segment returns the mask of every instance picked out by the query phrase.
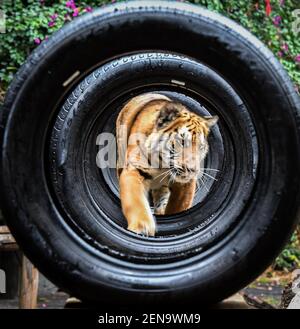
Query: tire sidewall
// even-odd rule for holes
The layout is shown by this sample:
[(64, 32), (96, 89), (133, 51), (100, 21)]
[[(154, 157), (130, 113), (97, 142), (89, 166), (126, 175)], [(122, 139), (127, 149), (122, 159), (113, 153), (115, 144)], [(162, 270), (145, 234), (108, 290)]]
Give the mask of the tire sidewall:
[[(208, 301), (221, 299), (242, 286), (258, 274), (272, 261), (295, 225), (299, 202), (299, 133), (295, 118), (299, 116), (299, 101), (291, 90), (290, 83), (277, 62), (261, 44), (241, 29), (237, 31), (235, 26), (225, 27), (228, 21), (204, 10), (195, 14), (190, 12), (190, 6), (182, 7), (176, 12), (176, 4), (167, 3), (166, 7), (145, 7), (114, 10), (114, 8), (88, 16), (63, 29), (35, 52), (25, 64), (8, 93), (2, 121), (5, 125), (5, 132), (2, 128), (2, 156), (1, 160), (2, 200), (4, 213), (13, 232), (26, 253), (41, 270), (56, 283), (85, 298), (100, 300), (99, 289), (110, 294), (111, 298), (153, 300), (160, 294), (160, 301), (166, 297), (183, 298), (190, 294), (200, 294)], [(146, 39), (151, 47), (161, 47), (191, 56), (212, 66), (214, 61), (216, 69), (238, 91), (245, 102), (252, 110), (258, 136), (261, 157), (267, 161), (259, 167), (259, 178), (252, 204), (245, 212), (241, 223), (231, 235), (230, 242), (218, 246), (203, 264), (196, 261), (186, 269), (183, 264), (169, 271), (169, 276), (160, 277), (157, 271), (151, 280), (143, 278), (135, 267), (121, 261), (113, 263), (100, 252), (94, 251), (90, 245), (76, 235), (65, 223), (51, 198), (45, 173), (45, 144), (48, 128), (65, 96), (92, 69), (115, 55), (145, 48)], [(168, 45), (167, 34), (182, 36), (183, 31), (193, 38), (197, 36), (206, 45), (215, 39), (215, 48), (205, 54), (197, 53), (197, 46), (193, 52), (188, 41), (179, 44), (171, 37)], [(157, 34), (155, 24), (159, 20), (167, 33), (157, 44), (148, 36)], [(64, 82), (77, 71), (81, 73), (68, 88), (63, 87)], [(125, 40), (131, 31), (134, 44), (127, 45), (118, 38), (123, 32)], [(227, 68), (221, 68), (218, 58), (232, 58)], [(99, 56), (95, 56), (100, 47), (92, 51), (96, 39), (104, 50)], [(138, 27), (145, 31), (143, 39), (139, 36)], [(84, 53), (88, 54), (83, 61), (78, 61)], [(149, 292), (142, 294), (146, 286)], [(84, 80), (82, 90), (88, 82)], [(129, 269), (132, 274), (124, 275)], [(204, 25), (207, 29), (202, 33)]]

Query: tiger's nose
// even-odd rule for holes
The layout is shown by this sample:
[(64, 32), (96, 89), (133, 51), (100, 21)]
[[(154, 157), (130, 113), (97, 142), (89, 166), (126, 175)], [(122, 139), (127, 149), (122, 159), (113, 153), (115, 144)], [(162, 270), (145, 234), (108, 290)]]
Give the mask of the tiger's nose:
[(182, 169), (186, 172), (192, 173), (196, 173), (197, 170), (195, 166), (185, 165), (184, 164)]

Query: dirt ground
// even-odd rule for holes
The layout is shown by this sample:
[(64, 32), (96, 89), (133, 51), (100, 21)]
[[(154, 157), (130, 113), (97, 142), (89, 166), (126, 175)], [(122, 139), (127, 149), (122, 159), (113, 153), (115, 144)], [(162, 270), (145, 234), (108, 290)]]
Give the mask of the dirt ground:
[[(245, 302), (243, 296), (245, 294), (251, 298), (259, 300), (261, 302), (265, 302), (272, 307), (278, 308), (281, 301), (282, 292), (287, 283), (291, 281), (291, 274), (282, 272), (275, 272), (270, 269), (260, 277), (239, 293), (222, 303), (213, 307), (216, 308), (251, 308)], [(65, 307), (66, 300), (69, 298), (69, 295), (59, 290), (47, 280), (43, 277), (41, 277), (39, 290), (38, 305), (38, 309), (60, 309)], [(18, 308), (18, 300), (16, 298), (11, 300), (0, 300), (0, 309)]]

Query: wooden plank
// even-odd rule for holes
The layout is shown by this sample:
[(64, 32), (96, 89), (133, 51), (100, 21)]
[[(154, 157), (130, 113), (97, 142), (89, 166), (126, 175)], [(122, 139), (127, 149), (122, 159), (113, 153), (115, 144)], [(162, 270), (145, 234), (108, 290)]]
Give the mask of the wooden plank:
[(17, 242), (15, 240), (11, 234), (0, 234), (0, 247), (1, 245), (2, 244), (11, 243), (15, 243)]
[(13, 236), (11, 235), (9, 230), (7, 226), (0, 226), (0, 250), (7, 251), (14, 251), (18, 250), (18, 246)]
[(0, 226), (0, 234), (10, 234), (10, 231), (8, 227), (6, 226)]
[(18, 245), (15, 243), (6, 243), (8, 244), (6, 244), (1, 245), (0, 243), (0, 251), (18, 251), (19, 249)]
[(32, 309), (36, 308), (37, 302), (38, 289), (39, 275), (38, 271), (23, 254), (22, 260), (21, 273), (20, 292), (19, 307), (22, 309)]

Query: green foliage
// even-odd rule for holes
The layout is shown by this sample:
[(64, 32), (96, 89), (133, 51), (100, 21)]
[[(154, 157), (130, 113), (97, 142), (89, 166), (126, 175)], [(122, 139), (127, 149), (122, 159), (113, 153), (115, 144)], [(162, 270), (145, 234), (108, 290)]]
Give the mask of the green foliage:
[[(19, 0), (4, 0), (1, 9), (4, 9), (6, 16), (6, 34), (0, 34), (0, 79), (2, 87), (5, 89), (22, 63), (33, 49), (41, 42), (48, 38), (54, 32), (70, 21), (77, 17), (73, 9), (66, 6), (67, 0), (61, 0), (52, 1), (48, 0), (29, 0), (25, 1)], [(91, 5), (98, 7), (109, 1), (102, 1), (98, 0), (90, 1), (77, 1), (76, 6), (78, 9), (78, 16), (84, 14)]]
[(221, 0), (196, 0), (190, 1), (204, 6), (212, 10), (223, 14), (234, 20), (249, 30), (271, 49), (277, 56), (295, 83), (298, 93), (300, 88), (300, 64), (297, 60), (297, 56), (300, 54), (300, 34), (296, 35), (292, 30), (293, 23), (296, 19), (293, 15), (293, 11), (300, 8), (300, 4), (298, 0), (270, 0), (272, 11), (269, 17), (266, 13), (265, 1), (260, 0), (231, 0), (227, 1)]
[(293, 270), (297, 268), (300, 268), (300, 242), (299, 238), (300, 230), (299, 228), (297, 233), (297, 230), (293, 235), (290, 241), (282, 252), (277, 258), (273, 266), (275, 270)]
[[(45, 40), (54, 32), (70, 21), (94, 8), (116, 1), (100, 0), (72, 0), (56, 0), (2, 0), (0, 9), (4, 9), (6, 16), (6, 34), (0, 34), (0, 99), (1, 97), (1, 89), (5, 91), (17, 70), (32, 50)], [(253, 33), (273, 51), (284, 66), (295, 83), (295, 87), (299, 92), (300, 86), (300, 37), (294, 34), (292, 30), (292, 24), (295, 19), (292, 14), (295, 9), (300, 8), (299, 0), (270, 0), (272, 10), (271, 15), (266, 14), (265, 0), (190, 0), (189, 2), (201, 5), (211, 10), (223, 14), (236, 21)], [(291, 269), (300, 265), (300, 259), (299, 240), (295, 234), (281, 255), (277, 259), (274, 266), (278, 269)]]
[[(46, 39), (54, 32), (70, 21), (87, 12), (89, 7), (94, 8), (116, 1), (100, 0), (74, 0), (74, 6), (70, 6), (72, 1), (62, 0), (2, 0), (2, 5), (1, 9), (5, 11), (7, 18), (6, 24), (7, 30), (5, 34), (0, 34), (0, 86), (5, 90), (13, 76), (28, 55), (38, 44)], [(296, 88), (300, 88), (300, 65), (296, 60), (296, 56), (300, 54), (300, 38), (292, 32), (292, 22), (296, 19), (292, 15), (293, 10), (297, 9), (300, 5), (297, 5), (298, 0), (271, 0), (272, 11), (270, 17), (265, 13), (265, 0), (190, 0), (189, 2), (201, 5), (209, 9), (225, 15), (236, 21), (252, 32), (268, 46), (279, 58), (296, 84)]]

